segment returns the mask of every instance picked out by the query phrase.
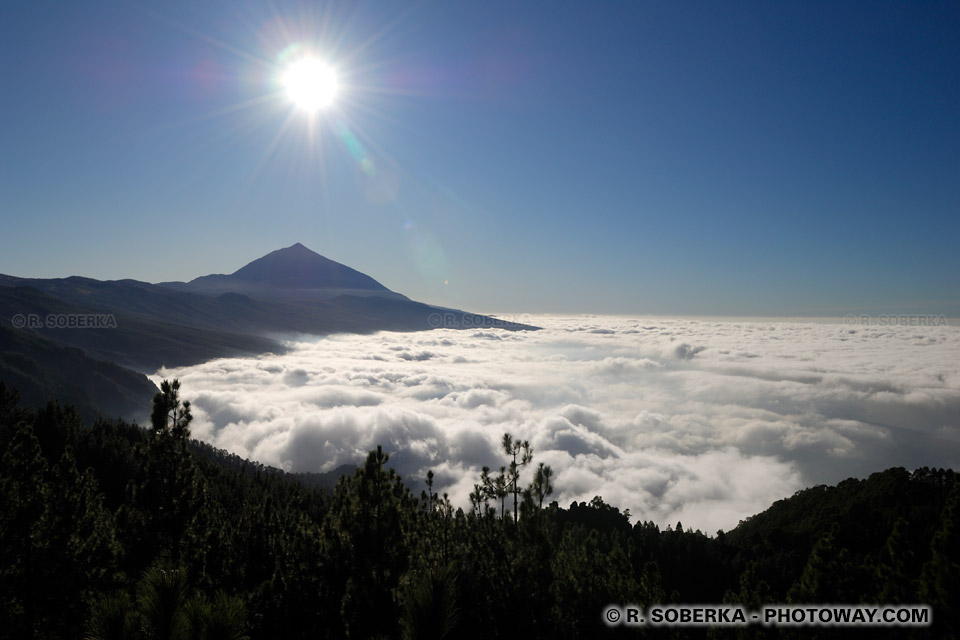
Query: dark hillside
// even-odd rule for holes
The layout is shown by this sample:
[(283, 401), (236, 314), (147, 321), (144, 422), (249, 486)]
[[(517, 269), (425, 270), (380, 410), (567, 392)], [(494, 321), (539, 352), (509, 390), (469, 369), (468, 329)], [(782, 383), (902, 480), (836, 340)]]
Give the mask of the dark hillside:
[[(492, 638), (557, 638), (612, 637), (636, 631), (606, 627), (600, 616), (609, 604), (729, 603), (749, 607), (787, 603), (932, 604), (935, 627), (915, 629), (914, 637), (953, 637), (957, 630), (959, 484), (953, 471), (892, 469), (833, 487), (815, 487), (781, 501), (731, 531), (712, 537), (677, 524), (664, 530), (647, 521), (631, 525), (627, 516), (599, 498), (565, 507), (538, 501), (553, 490), (549, 480), (523, 469), (518, 481), (519, 515), (512, 514), (512, 485), (478, 473), (471, 509), (456, 509), (431, 486), (417, 497), (389, 466), (389, 455), (377, 448), (361, 467), (341, 477), (332, 490), (315, 489), (321, 478), (287, 474), (189, 440), (189, 414), (167, 384), (155, 400), (151, 430), (102, 419), (88, 427), (76, 412), (51, 404), (35, 411), (17, 407), (16, 397), (0, 384), (0, 610), (0, 638), (155, 638), (165, 620), (181, 625), (187, 638), (218, 629), (229, 637), (272, 638), (423, 637)], [(822, 629), (815, 629), (817, 637), (896, 637), (903, 629)], [(747, 636), (798, 637), (795, 629), (772, 627), (727, 630)], [(668, 637), (717, 637), (707, 628), (661, 629)], [(162, 621), (155, 606), (161, 596), (171, 603)]]

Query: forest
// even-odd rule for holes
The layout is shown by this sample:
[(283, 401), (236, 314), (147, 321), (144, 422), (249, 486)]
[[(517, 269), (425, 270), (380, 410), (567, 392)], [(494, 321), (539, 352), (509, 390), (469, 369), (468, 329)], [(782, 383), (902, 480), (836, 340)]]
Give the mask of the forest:
[[(406, 482), (390, 466), (388, 453), (377, 447), (359, 467), (327, 490), (302, 477), (245, 460), (190, 438), (190, 404), (180, 399), (178, 381), (164, 382), (153, 403), (149, 427), (100, 418), (88, 423), (71, 407), (51, 402), (36, 410), (22, 405), (16, 390), (0, 385), (0, 638), (152, 639), (395, 638), (568, 638), (646, 635), (669, 637), (956, 637), (960, 632), (960, 541), (957, 530), (960, 487), (954, 470), (893, 468), (859, 479), (801, 490), (726, 532), (692, 531), (679, 522), (664, 529), (596, 498), (563, 506), (552, 500), (553, 477), (528, 444), (504, 433), (501, 458), (478, 470), (470, 509), (457, 508), (433, 487), (433, 474)], [(729, 603), (751, 608), (774, 603), (927, 604), (932, 607), (933, 626), (912, 629), (747, 626), (736, 628), (610, 628), (601, 617), (610, 604)]]

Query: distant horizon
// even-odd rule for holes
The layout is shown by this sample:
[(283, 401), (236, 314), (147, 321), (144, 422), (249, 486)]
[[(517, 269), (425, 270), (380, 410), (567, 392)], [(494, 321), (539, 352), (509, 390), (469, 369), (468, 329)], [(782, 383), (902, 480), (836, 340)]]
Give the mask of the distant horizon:
[[(322, 11), (284, 0), (268, 4), (171, 1), (161, 6), (118, 2), (60, 6), (54, 14), (38, 3), (8, 3), (0, 31), (1, 81), (11, 89), (0, 107), (0, 210), (4, 211), (0, 272), (29, 277), (131, 278), (156, 283), (226, 272), (274, 249), (300, 242), (417, 300), (450, 307), (556, 312), (772, 315), (871, 313), (960, 314), (960, 215), (958, 86), (960, 4), (853, 2), (834, 5), (727, 3), (689, 7), (669, 4), (425, 3), (412, 7), (333, 2)], [(287, 80), (302, 61), (331, 72), (324, 87), (290, 87)]]
[[(530, 315), (561, 316), (565, 315), (644, 318), (695, 319), (733, 321), (768, 320), (818, 322), (840, 322), (849, 317), (855, 317), (858, 323), (868, 318), (878, 323), (888, 321), (902, 324), (911, 323), (915, 326), (925, 326), (929, 323), (936, 324), (939, 318), (945, 318), (950, 325), (960, 324), (960, 310), (952, 314), (936, 311), (924, 311), (921, 303), (907, 308), (882, 307), (866, 308), (837, 307), (831, 315), (830, 310), (820, 309), (787, 313), (767, 313), (713, 312), (707, 311), (693, 312), (645, 311), (639, 308), (634, 311), (601, 311), (586, 309), (529, 309), (517, 308), (492, 311), (488, 308), (458, 307), (469, 311), (491, 315)], [(232, 269), (197, 274), (182, 278), (164, 278), (150, 280), (132, 276), (112, 277), (99, 277), (83, 273), (71, 273), (67, 275), (28, 275), (0, 271), (0, 274), (22, 278), (57, 279), (80, 277), (103, 281), (116, 281), (131, 280), (153, 284), (168, 282), (188, 282), (194, 279), (210, 275), (227, 275), (235, 272), (251, 262), (278, 250), (290, 248), (298, 244), (315, 253), (361, 272), (384, 284), (391, 291), (407, 295), (405, 291), (389, 286), (379, 274), (367, 272), (361, 267), (337, 260), (298, 241), (288, 245), (270, 250), (261, 255), (253, 257)], [(414, 300), (433, 305), (454, 307), (443, 300), (421, 299), (411, 296)]]

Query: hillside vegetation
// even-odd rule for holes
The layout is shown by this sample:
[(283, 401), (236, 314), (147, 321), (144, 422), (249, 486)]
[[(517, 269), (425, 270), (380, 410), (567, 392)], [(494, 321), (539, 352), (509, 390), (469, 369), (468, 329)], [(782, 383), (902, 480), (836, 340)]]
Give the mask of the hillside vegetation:
[[(958, 566), (957, 514), (960, 490), (954, 471), (891, 469), (832, 487), (813, 487), (779, 502), (730, 531), (708, 535), (677, 524), (662, 530), (639, 514), (636, 522), (599, 498), (563, 507), (550, 501), (552, 477), (527, 444), (505, 436), (502, 457), (478, 474), (471, 510), (458, 509), (433, 491), (430, 473), (426, 490), (417, 496), (389, 466), (389, 455), (378, 447), (354, 473), (341, 477), (332, 491), (318, 488), (318, 478), (301, 478), (230, 455), (189, 439), (190, 405), (179, 401), (176, 381), (155, 396), (150, 428), (102, 419), (87, 425), (74, 410), (51, 403), (38, 411), (20, 408), (17, 395), (0, 383), (0, 626), (1, 638), (508, 638), (580, 638), (656, 631), (606, 628), (600, 615), (610, 603), (736, 603), (749, 607), (777, 603), (928, 603), (934, 607), (934, 627), (911, 631), (918, 637), (949, 637), (957, 633)], [(676, 628), (655, 630), (670, 637), (736, 636), (902, 636), (904, 630), (750, 628), (723, 630)]]

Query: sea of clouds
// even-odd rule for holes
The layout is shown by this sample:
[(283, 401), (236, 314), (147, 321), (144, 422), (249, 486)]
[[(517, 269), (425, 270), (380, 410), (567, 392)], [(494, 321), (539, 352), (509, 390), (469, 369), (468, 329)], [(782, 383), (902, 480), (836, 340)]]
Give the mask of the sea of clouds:
[[(504, 431), (531, 442), (535, 463), (544, 462), (555, 470), (554, 496), (563, 506), (597, 496), (641, 519), (708, 531), (727, 529), (803, 487), (867, 475), (891, 466), (960, 468), (960, 326), (878, 326), (812, 322), (536, 316), (525, 318), (544, 330), (518, 333), (492, 329), (340, 335), (291, 341), (288, 354), (216, 360), (198, 366), (160, 370), (154, 379), (179, 377), (184, 398), (194, 402), (193, 436), (241, 456), (292, 471), (326, 471), (361, 460), (379, 443), (391, 454), (390, 462), (418, 492), (428, 468), (457, 506), (464, 506), (484, 464), (496, 470), (507, 461), (499, 445)], [(530, 469), (520, 479), (529, 483)]]

